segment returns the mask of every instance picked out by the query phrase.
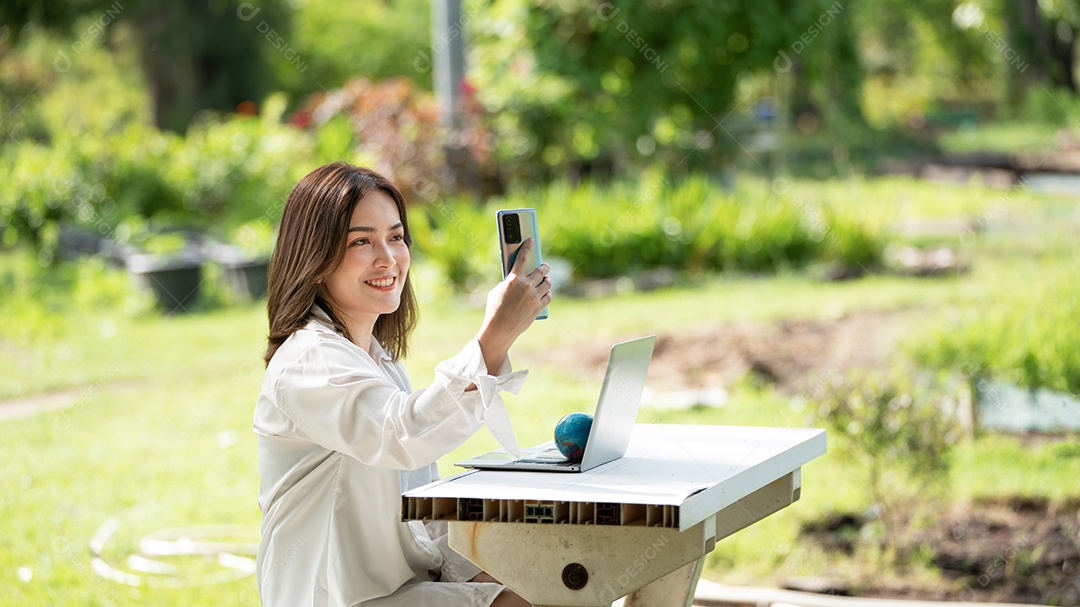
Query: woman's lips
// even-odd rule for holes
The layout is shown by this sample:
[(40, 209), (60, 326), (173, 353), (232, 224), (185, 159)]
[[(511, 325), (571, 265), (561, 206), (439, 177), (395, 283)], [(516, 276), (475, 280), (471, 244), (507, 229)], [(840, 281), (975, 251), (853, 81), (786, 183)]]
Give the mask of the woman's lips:
[(391, 276), (365, 281), (364, 281), (367, 285), (379, 290), (388, 292), (394, 290), (396, 283), (396, 276)]

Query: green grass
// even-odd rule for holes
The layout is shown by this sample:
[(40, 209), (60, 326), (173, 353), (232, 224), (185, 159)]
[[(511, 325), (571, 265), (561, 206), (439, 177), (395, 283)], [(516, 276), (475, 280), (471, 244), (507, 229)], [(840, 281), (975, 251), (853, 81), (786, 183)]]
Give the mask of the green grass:
[[(182, 588), (129, 587), (104, 580), (92, 571), (88, 545), (96, 530), (111, 517), (119, 517), (129, 530), (217, 522), (235, 523), (249, 530), (258, 526), (256, 443), (249, 426), (261, 379), (266, 316), (262, 306), (211, 308), (194, 315), (168, 318), (107, 312), (102, 306), (65, 301), (64, 288), (48, 286), (9, 252), (0, 255), (0, 284), (15, 294), (0, 303), (9, 321), (0, 327), (0, 400), (66, 391), (74, 406), (0, 423), (0, 521), (0, 605), (255, 605), (254, 578)], [(953, 243), (972, 263), (972, 272), (957, 277), (924, 279), (877, 275), (851, 282), (821, 283), (803, 274), (782, 273), (768, 278), (732, 275), (686, 278), (672, 289), (591, 300), (556, 299), (549, 320), (536, 323), (513, 350), (514, 362), (532, 371), (521, 396), (505, 396), (522, 445), (543, 442), (563, 413), (592, 407), (601, 381), (538, 362), (546, 349), (612, 342), (618, 338), (734, 322), (826, 317), (866, 309), (911, 309), (925, 312), (927, 328), (947, 315), (973, 309), (1027, 287), (1047, 265), (1056, 266), (1075, 253), (1076, 210), (1059, 201), (1024, 200), (967, 245)], [(870, 506), (864, 471), (847, 458), (833, 436), (829, 453), (804, 468), (802, 501), (719, 543), (704, 577), (731, 582), (771, 583), (785, 575), (827, 574), (826, 567), (843, 566), (808, 550), (795, 539), (801, 523), (837, 511), (860, 511)], [(945, 499), (1021, 495), (1076, 499), (1080, 456), (1059, 444), (1024, 445), (1014, 438), (991, 435), (958, 445), (952, 479)], [(417, 263), (414, 272), (425, 288), (414, 356), (405, 363), (417, 388), (428, 384), (435, 363), (454, 354), (477, 329), (484, 311), (462, 298), (449, 298), (434, 266)], [(642, 410), (640, 422), (782, 426), (803, 426), (811, 422), (787, 397), (743, 381), (729, 388), (729, 404), (717, 409)], [(444, 475), (454, 473), (452, 461), (496, 446), (489, 434), (484, 430), (439, 462)], [(962, 193), (951, 199), (969, 207), (958, 215), (983, 212), (993, 199)], [(953, 211), (913, 197), (909, 203), (949, 217)], [(204, 563), (189, 563), (191, 571), (213, 571)], [(20, 581), (18, 571), (33, 573), (29, 581)]]
[(1066, 262), (1044, 271), (1024, 288), (999, 299), (986, 307), (940, 324), (918, 341), (913, 348), (916, 358), (926, 366), (951, 370), (961, 370), (974, 377), (990, 377), (1011, 382), (1030, 388), (1043, 388), (1080, 395), (1080, 356), (1075, 346), (1080, 340), (1080, 326), (1076, 321), (1080, 314), (1080, 275), (1076, 262)]
[[(9, 532), (0, 537), (0, 604), (245, 605), (254, 598), (254, 579), (183, 588), (134, 588), (104, 581), (91, 572), (87, 544), (100, 525), (113, 515), (143, 526), (225, 522), (258, 526), (255, 438), (250, 431), (251, 410), (259, 388), (264, 315), (257, 306), (165, 319), (112, 320), (118, 329), (112, 344), (101, 348), (100, 337), (74, 330), (30, 349), (67, 347), (71, 364), (93, 383), (98, 374), (114, 365), (120, 370), (100, 381), (75, 407), (0, 424), (0, 456), (6, 464), (0, 474), (0, 516)], [(522, 395), (506, 397), (522, 444), (541, 442), (562, 414), (591, 406), (600, 382), (530, 361), (536, 351), (563, 343), (611, 340), (621, 336), (729, 321), (825, 316), (838, 305), (847, 310), (966, 302), (986, 278), (976, 275), (956, 280), (928, 281), (882, 277), (847, 283), (822, 284), (800, 277), (716, 279), (667, 291), (619, 296), (600, 301), (558, 300), (551, 319), (537, 324), (520, 342), (514, 357), (519, 366), (533, 369)], [(861, 470), (837, 454), (835, 450), (805, 468), (803, 499), (790, 508), (719, 543), (705, 577), (761, 582), (800, 551), (795, 538), (800, 522), (837, 510), (861, 510), (869, 505)], [(953, 495), (1044, 495), (1058, 500), (1075, 494), (1068, 482), (1080, 473), (1080, 458), (1055, 456), (1051, 447), (1025, 447), (1006, 437), (989, 437), (961, 447)], [(752, 425), (803, 425), (808, 420), (783, 396), (741, 384), (732, 389), (730, 404), (724, 408), (683, 411), (645, 409), (641, 422)], [(458, 299), (445, 304), (427, 304), (416, 339), (425, 346), (407, 365), (417, 386), (425, 385), (435, 362), (454, 353), (478, 326), (483, 311)], [(444, 474), (453, 473), (456, 458), (496, 446), (485, 430), (440, 462)], [(34, 578), (25, 584), (14, 579), (19, 567), (30, 567)], [(28, 365), (25, 382), (50, 371)], [(1002, 472), (989, 479), (983, 465), (994, 461)], [(84, 316), (85, 322), (110, 320), (105, 314)]]
[(958, 129), (944, 134), (938, 140), (943, 151), (950, 153), (972, 153), (989, 151), (1002, 153), (1044, 155), (1050, 152), (1057, 145), (1062, 129), (1058, 125), (1027, 122), (1002, 122)]
[[(124, 392), (103, 381), (95, 397), (85, 399), (73, 408), (6, 422), (0, 429), (3, 438), (0, 453), (5, 465), (0, 477), (0, 516), (5, 522), (5, 532), (0, 538), (0, 603), (7, 605), (98, 605), (121, 604), (170, 605), (243, 604), (239, 598), (254, 591), (252, 577), (234, 583), (178, 589), (133, 588), (104, 581), (91, 572), (88, 543), (100, 524), (136, 505), (161, 504), (161, 525), (220, 523), (258, 524), (255, 438), (250, 432), (251, 404), (259, 386), (259, 375), (240, 373), (237, 362), (216, 368), (206, 364), (174, 365), (139, 383), (139, 387)], [(174, 343), (215, 339), (209, 323)], [(34, 578), (26, 584), (15, 580), (15, 571), (28, 566)], [(234, 436), (237, 442), (227, 448), (218, 446), (218, 437)]]

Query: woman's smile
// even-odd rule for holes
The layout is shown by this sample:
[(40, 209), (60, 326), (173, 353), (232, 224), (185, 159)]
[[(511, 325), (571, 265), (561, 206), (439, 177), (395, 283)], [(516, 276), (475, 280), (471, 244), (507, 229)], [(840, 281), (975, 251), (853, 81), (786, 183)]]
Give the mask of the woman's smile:
[(365, 281), (363, 282), (368, 285), (381, 291), (387, 292), (391, 292), (395, 289), (397, 281), (396, 280), (396, 276), (392, 275), (384, 277)]

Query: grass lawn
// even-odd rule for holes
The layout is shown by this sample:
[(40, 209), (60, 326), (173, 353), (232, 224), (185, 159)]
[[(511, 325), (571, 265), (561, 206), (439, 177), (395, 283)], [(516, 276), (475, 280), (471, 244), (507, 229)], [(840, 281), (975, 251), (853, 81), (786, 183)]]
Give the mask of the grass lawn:
[[(102, 552), (105, 562), (125, 566), (116, 546), (147, 532), (186, 525), (233, 524), (240, 540), (255, 541), (258, 526), (256, 440), (250, 430), (252, 409), (261, 382), (265, 310), (256, 304), (170, 318), (132, 317), (97, 311), (78, 311), (56, 317), (43, 315), (18, 331), (8, 328), (0, 338), (1, 400), (68, 390), (76, 405), (0, 423), (0, 521), (0, 605), (257, 605), (253, 576), (211, 584), (235, 570), (196, 559), (181, 564), (190, 585), (165, 581), (134, 586), (109, 581), (95, 573), (90, 546), (96, 532), (111, 519), (121, 526)], [(1040, 235), (988, 233), (964, 252), (972, 257), (972, 273), (956, 277), (921, 279), (881, 275), (840, 283), (820, 283), (800, 274), (771, 277), (711, 277), (687, 280), (671, 289), (585, 301), (560, 299), (551, 307), (552, 318), (536, 324), (514, 349), (515, 364), (533, 369), (522, 395), (507, 397), (521, 444), (542, 442), (563, 413), (592, 407), (600, 382), (536, 360), (544, 349), (728, 322), (824, 317), (864, 309), (922, 309), (929, 324), (951, 310), (971, 307), (1024, 285), (1046, 264), (1059, 263), (1076, 251), (1062, 236), (1077, 228), (1073, 212), (1067, 221), (1036, 222)], [(824, 574), (831, 563), (823, 556), (807, 552), (795, 539), (801, 523), (834, 512), (864, 511), (870, 504), (864, 472), (831, 441), (829, 453), (804, 468), (802, 501), (718, 544), (704, 577), (721, 581), (767, 583), (784, 575)], [(1028, 495), (1060, 500), (1079, 497), (1080, 458), (1046, 444), (1023, 444), (1015, 438), (993, 435), (960, 444), (947, 498)], [(720, 409), (644, 410), (639, 421), (654, 423), (772, 425), (808, 423), (784, 395), (743, 382), (730, 389), (729, 403)], [(417, 387), (427, 385), (434, 364), (456, 352), (478, 327), (483, 312), (463, 299), (425, 300), (414, 355), (406, 364)], [(439, 462), (444, 474), (454, 474), (453, 460), (496, 446), (485, 430)], [(935, 575), (931, 569), (910, 575)]]

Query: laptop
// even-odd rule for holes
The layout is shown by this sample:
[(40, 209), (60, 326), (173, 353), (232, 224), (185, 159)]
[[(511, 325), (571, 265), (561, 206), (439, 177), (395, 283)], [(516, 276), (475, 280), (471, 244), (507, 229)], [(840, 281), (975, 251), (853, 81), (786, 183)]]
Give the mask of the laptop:
[(553, 440), (535, 447), (523, 450), (523, 457), (517, 458), (505, 450), (496, 450), (483, 455), (456, 463), (459, 467), (489, 470), (564, 472), (582, 472), (617, 459), (625, 455), (640, 403), (647, 373), (656, 339), (654, 335), (616, 344), (612, 347), (592, 425), (581, 461), (569, 460), (559, 452)]

